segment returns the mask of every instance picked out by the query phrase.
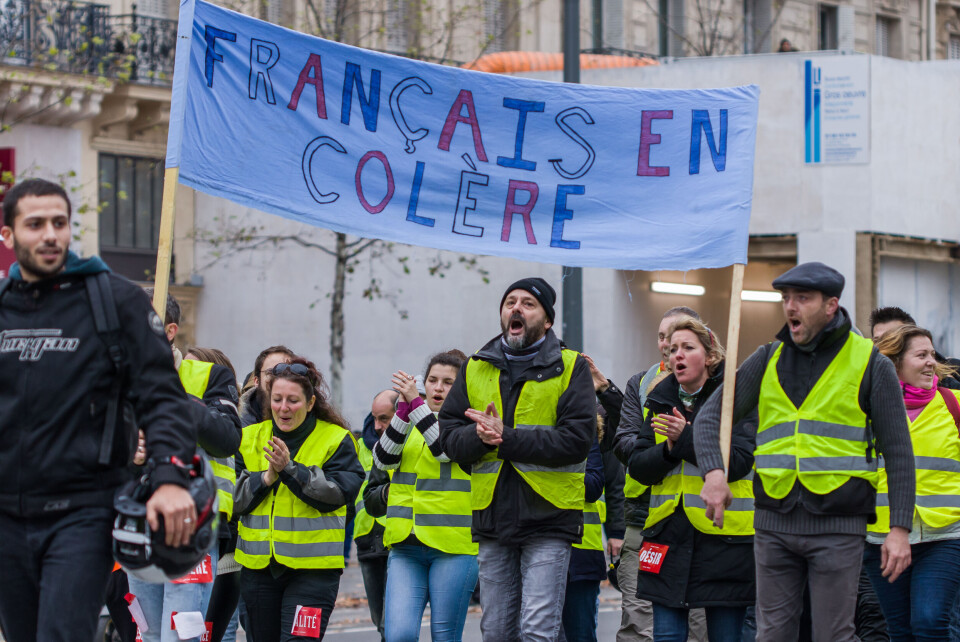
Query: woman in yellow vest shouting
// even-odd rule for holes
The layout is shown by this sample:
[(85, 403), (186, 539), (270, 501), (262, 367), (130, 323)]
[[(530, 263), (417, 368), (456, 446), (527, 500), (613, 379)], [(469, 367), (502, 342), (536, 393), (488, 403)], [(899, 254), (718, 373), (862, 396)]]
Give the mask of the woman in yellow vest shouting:
[(244, 568), (241, 572), (241, 592), (248, 611), (251, 638), (259, 642), (273, 642), (322, 638), (335, 602), (344, 563), (344, 542), (347, 505), (354, 501), (365, 475), (358, 458), (355, 441), (337, 410), (328, 402), (322, 377), (311, 362), (299, 357), (275, 366), (268, 393), (273, 419), (246, 427), (236, 463), (237, 479), (233, 511), (240, 517), (236, 559)]
[[(439, 429), (436, 417), (467, 356), (455, 350), (435, 355), (430, 359), (425, 375), (426, 403), (419, 396), (414, 378), (401, 370), (393, 375), (393, 387), (402, 397), (393, 419), (373, 449), (374, 464), (363, 502), (372, 516), (387, 515), (383, 543), (391, 548), (388, 559), (384, 615), (385, 638), (390, 642), (415, 642), (419, 639), (422, 615), (428, 600), (431, 606), (431, 637), (434, 642), (457, 642), (461, 640), (470, 599), (478, 580), (478, 547), (471, 535), (470, 473), (448, 459), (439, 446)], [(391, 480), (385, 470), (394, 470)]]
[(883, 335), (877, 343), (878, 350), (893, 361), (900, 381), (909, 421), (916, 468), (916, 506), (910, 536), (912, 565), (891, 584), (881, 571), (881, 546), (889, 527), (889, 507), (886, 475), (881, 472), (877, 500), (877, 522), (869, 526), (864, 557), (865, 569), (874, 587), (887, 623), (888, 633), (892, 642), (950, 639), (950, 622), (953, 606), (960, 590), (960, 434), (960, 405), (957, 392), (937, 386), (940, 380), (954, 373), (954, 369), (937, 361), (930, 331), (911, 325), (904, 325)]
[(669, 360), (670, 372), (652, 387), (646, 400), (646, 417), (628, 462), (630, 476), (651, 488), (650, 507), (643, 534), (644, 540), (639, 556), (637, 597), (652, 602), (655, 642), (684, 642), (688, 636), (688, 610), (705, 607), (708, 636), (711, 642), (739, 642), (746, 608), (756, 600), (752, 543), (753, 529), (753, 496), (750, 478), (753, 461), (751, 437), (756, 425), (755, 416), (734, 426), (729, 475), (734, 498), (721, 531), (705, 516), (705, 507), (699, 496), (703, 484), (694, 449), (693, 420), (705, 401), (722, 381), (724, 350), (710, 330), (701, 321), (682, 316), (670, 328)]

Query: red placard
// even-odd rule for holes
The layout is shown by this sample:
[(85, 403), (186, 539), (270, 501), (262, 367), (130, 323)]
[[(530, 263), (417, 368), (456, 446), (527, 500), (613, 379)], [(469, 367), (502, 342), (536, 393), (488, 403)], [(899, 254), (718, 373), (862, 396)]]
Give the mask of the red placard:
[(670, 545), (658, 544), (651, 542), (644, 542), (639, 554), (639, 570), (656, 574), (659, 574), (662, 565)]
[(174, 584), (185, 584), (208, 583), (213, 582), (213, 574), (210, 555), (207, 555), (194, 570), (185, 576), (173, 581)]
[(291, 634), (315, 638), (320, 638), (321, 619), (322, 609), (318, 607), (309, 607), (298, 605), (295, 614)]

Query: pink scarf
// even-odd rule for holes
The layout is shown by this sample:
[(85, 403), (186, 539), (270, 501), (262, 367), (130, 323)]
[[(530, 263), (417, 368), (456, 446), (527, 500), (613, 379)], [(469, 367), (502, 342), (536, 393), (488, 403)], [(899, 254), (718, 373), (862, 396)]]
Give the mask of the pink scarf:
[(937, 393), (938, 387), (938, 379), (935, 375), (933, 385), (929, 390), (917, 387), (901, 381), (901, 387), (903, 391), (905, 404), (911, 421), (915, 419), (931, 400), (932, 401)]

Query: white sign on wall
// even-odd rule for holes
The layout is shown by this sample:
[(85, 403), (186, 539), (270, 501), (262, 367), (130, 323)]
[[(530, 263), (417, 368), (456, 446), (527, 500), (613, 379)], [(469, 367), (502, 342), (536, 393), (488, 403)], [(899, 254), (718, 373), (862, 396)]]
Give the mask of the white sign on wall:
[(868, 163), (870, 159), (870, 56), (836, 56), (809, 59), (804, 62), (804, 106), (805, 164), (853, 164)]

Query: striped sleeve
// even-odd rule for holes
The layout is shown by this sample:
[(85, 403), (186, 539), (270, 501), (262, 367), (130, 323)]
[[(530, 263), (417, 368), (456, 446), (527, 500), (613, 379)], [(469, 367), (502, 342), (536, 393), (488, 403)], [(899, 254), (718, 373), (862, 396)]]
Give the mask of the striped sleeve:
[(421, 432), (426, 443), (431, 453), (438, 462), (450, 462), (449, 458), (442, 450), (439, 440), (439, 426), (437, 417), (425, 403), (417, 407), (409, 415), (410, 423), (415, 425), (417, 429)]
[(373, 453), (373, 460), (375, 465), (382, 470), (390, 470), (397, 469), (400, 464), (403, 447), (410, 430), (411, 424), (403, 421), (395, 414), (388, 426), (374, 446)]

